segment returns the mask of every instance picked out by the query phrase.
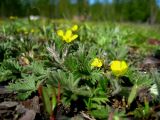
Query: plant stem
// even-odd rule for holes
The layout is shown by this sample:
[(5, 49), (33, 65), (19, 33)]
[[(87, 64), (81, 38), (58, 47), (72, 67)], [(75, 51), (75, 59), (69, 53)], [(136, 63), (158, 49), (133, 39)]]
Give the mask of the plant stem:
[(58, 97), (57, 100), (59, 105), (60, 101), (60, 93), (61, 91), (60, 90), (61, 88), (59, 80), (58, 82)]
[(117, 79), (113, 79), (114, 85), (114, 91), (112, 93), (113, 97), (116, 93), (117, 95), (121, 90), (121, 88), (119, 84), (118, 83), (118, 77), (115, 78)]
[(50, 118), (50, 120), (55, 120), (53, 115), (51, 115)]
[(38, 89), (38, 93), (41, 98), (42, 95), (42, 85), (39, 85)]

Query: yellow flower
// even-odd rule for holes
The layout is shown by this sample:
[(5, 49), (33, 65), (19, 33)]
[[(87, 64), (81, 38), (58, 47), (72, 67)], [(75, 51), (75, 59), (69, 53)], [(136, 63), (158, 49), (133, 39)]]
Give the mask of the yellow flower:
[(63, 30), (58, 30), (57, 32), (58, 36), (63, 37), (64, 35), (64, 34)]
[(15, 16), (10, 16), (9, 19), (11, 20), (15, 20), (19, 17)]
[(74, 25), (71, 29), (73, 31), (77, 31), (78, 29), (78, 25)]
[(30, 32), (33, 33), (35, 32), (35, 29), (31, 29)]
[(77, 34), (73, 34), (71, 30), (67, 30), (64, 34), (63, 30), (58, 30), (57, 32), (58, 36), (60, 36), (65, 42), (69, 43), (76, 39), (78, 36)]
[(121, 61), (115, 60), (116, 61), (112, 61), (111, 64), (111, 69), (114, 75), (118, 77), (119, 76), (120, 76), (124, 75), (128, 68), (128, 66), (126, 62), (125, 61)]
[(94, 59), (91, 64), (92, 67), (101, 67), (102, 65), (102, 60), (98, 58), (94, 58)]

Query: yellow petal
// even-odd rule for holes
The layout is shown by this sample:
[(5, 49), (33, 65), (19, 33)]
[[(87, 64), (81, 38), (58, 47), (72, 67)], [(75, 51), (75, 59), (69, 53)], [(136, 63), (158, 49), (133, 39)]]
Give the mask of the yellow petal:
[(71, 31), (77, 31), (78, 29), (78, 25), (74, 25), (71, 29), (73, 30)]
[(102, 65), (102, 60), (97, 58), (95, 58), (91, 64), (92, 67), (101, 67)]
[(72, 41), (70, 39), (66, 39), (65, 41), (66, 43), (70, 43)]
[(112, 61), (111, 64), (111, 70), (120, 70), (120, 66), (121, 62), (119, 61)]
[(111, 64), (111, 69), (114, 75), (116, 76), (120, 76), (124, 74), (125, 74), (126, 70), (127, 72), (128, 67), (127, 63), (124, 61), (112, 61)]
[(77, 37), (78, 39), (78, 35), (76, 34), (74, 35), (72, 35), (70, 39), (70, 41), (72, 41), (76, 39)]
[(65, 35), (68, 39), (69, 38), (72, 36), (72, 31), (71, 30), (67, 30)]
[(125, 61), (122, 61), (121, 64), (123, 70), (127, 69), (128, 67), (128, 66)]
[(64, 37), (64, 33), (63, 30), (58, 30), (57, 32), (58, 36), (62, 37), (63, 35)]

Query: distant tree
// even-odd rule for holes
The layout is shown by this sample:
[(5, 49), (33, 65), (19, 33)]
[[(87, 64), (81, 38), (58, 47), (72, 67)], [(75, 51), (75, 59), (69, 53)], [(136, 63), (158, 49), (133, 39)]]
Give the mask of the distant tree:
[(148, 0), (150, 7), (150, 11), (149, 22), (150, 24), (154, 24), (156, 21), (158, 14), (158, 7), (156, 3), (156, 0)]
[(104, 13), (102, 5), (99, 0), (96, 0), (94, 4), (90, 6), (92, 7), (90, 9), (91, 15), (93, 20), (99, 20), (104, 18), (105, 14), (105, 11)]
[(88, 8), (89, 4), (88, 0), (77, 0), (78, 10), (78, 14), (81, 15), (86, 15), (88, 13), (89, 7)]
[(112, 0), (112, 3), (109, 3), (109, 0), (103, 0), (103, 4), (101, 0), (95, 0), (95, 4), (89, 4), (89, 0), (0, 0), (0, 16), (8, 17), (9, 16), (26, 16), (31, 14), (40, 15), (53, 18), (73, 18), (84, 19), (89, 17), (87, 16), (91, 16), (92, 20), (103, 20), (122, 21), (143, 22), (147, 22), (151, 24), (153, 24), (156, 22), (160, 22), (160, 8), (157, 4), (156, 0)]
[(125, 0), (113, 0), (114, 16), (114, 19), (120, 21), (121, 21), (122, 17), (122, 8), (124, 7), (121, 7), (125, 4)]
[(127, 21), (125, 20), (129, 21), (142, 22), (146, 22), (148, 19), (153, 22), (154, 21), (155, 21), (156, 12), (155, 14), (156, 8), (156, 0), (113, 0), (113, 4), (115, 12), (115, 18), (118, 20)]
[(58, 9), (59, 15), (59, 17), (64, 17), (62, 18), (68, 17), (70, 13), (69, 14), (70, 4), (70, 0), (59, 0), (58, 5), (58, 7), (59, 11)]
[(1, 12), (1, 15), (4, 16), (24, 16), (24, 12), (21, 1), (19, 0), (0, 0), (0, 4), (1, 10), (0, 8)]
[(42, 16), (46, 16), (49, 17), (50, 16), (49, 13), (50, 9), (49, 11), (50, 6), (49, 8), (50, 4), (50, 1), (48, 0), (37, 0), (36, 4), (36, 8), (39, 9), (40, 12)]

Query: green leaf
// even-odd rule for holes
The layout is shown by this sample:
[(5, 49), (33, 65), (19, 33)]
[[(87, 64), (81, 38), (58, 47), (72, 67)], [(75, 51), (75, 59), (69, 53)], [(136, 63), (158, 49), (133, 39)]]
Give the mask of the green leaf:
[(148, 101), (145, 101), (144, 112), (145, 115), (148, 116), (150, 112), (150, 108), (149, 103)]
[(6, 81), (14, 77), (12, 74), (12, 71), (8, 70), (2, 71), (0, 69), (0, 82)]
[(108, 99), (107, 97), (95, 97), (90, 100), (97, 102), (98, 104), (105, 103), (109, 100)]
[(42, 75), (47, 72), (44, 70), (44, 67), (42, 62), (33, 62), (31, 66), (30, 67), (33, 72), (34, 73), (40, 75), (38, 74)]
[(47, 84), (47, 91), (50, 97), (55, 94), (55, 87), (51, 86), (52, 85)]
[(68, 70), (72, 72), (77, 71), (77, 60), (74, 56), (73, 58), (73, 55), (68, 55), (70, 56), (67, 56), (64, 62), (64, 63)]
[(51, 99), (52, 111), (55, 109), (57, 102), (56, 95), (56, 91), (54, 87), (50, 85), (47, 85), (47, 90), (48, 94)]
[(130, 105), (133, 101), (137, 94), (138, 86), (136, 85), (135, 84), (132, 88), (131, 92), (128, 99), (128, 105)]
[(57, 103), (57, 101), (55, 93), (52, 97), (51, 101), (52, 107), (52, 112), (55, 108)]
[(9, 90), (22, 92), (29, 91), (33, 91), (37, 89), (36, 86), (36, 82), (35, 84), (36, 78), (36, 77), (32, 75), (33, 76), (24, 77), (24, 80), (19, 80), (18, 82), (18, 80), (14, 83), (10, 83), (7, 87)]
[(92, 110), (91, 112), (91, 116), (92, 114), (95, 118), (102, 119), (107, 119), (108, 117), (109, 112), (108, 109), (104, 108), (100, 108), (102, 109)]
[(26, 91), (28, 92), (19, 93), (21, 92), (18, 93), (17, 98), (21, 100), (25, 100), (26, 99), (31, 95), (33, 91)]
[(101, 80), (102, 78), (103, 80), (102, 75), (102, 74), (98, 72), (100, 71), (93, 71), (92, 73), (91, 71), (91, 75), (92, 81), (91, 79), (92, 84), (95, 84), (96, 82)]
[(49, 115), (51, 115), (52, 114), (52, 110), (51, 105), (52, 107), (50, 100), (50, 98), (46, 87), (43, 86), (42, 89), (42, 99), (46, 110)]
[(21, 72), (22, 70), (20, 65), (19, 67), (19, 64), (15, 61), (10, 59), (8, 60), (9, 59), (6, 60), (1, 63), (0, 70), (0, 82), (10, 80), (12, 80), (10, 79), (15, 80), (17, 78), (21, 77)]

